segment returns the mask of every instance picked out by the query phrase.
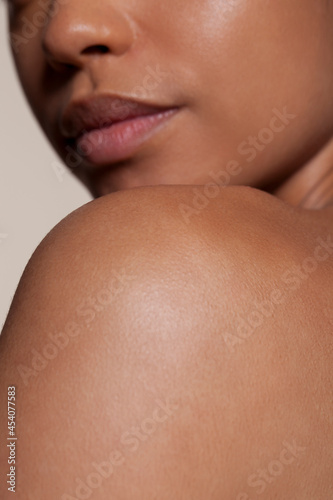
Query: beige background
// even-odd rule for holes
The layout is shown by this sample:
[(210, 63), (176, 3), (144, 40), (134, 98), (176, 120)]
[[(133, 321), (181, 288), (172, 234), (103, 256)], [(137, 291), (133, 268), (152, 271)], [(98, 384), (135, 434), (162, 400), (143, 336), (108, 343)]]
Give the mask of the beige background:
[(34, 249), (51, 228), (67, 214), (91, 199), (87, 191), (67, 170), (63, 176), (57, 175), (52, 164), (60, 161), (49, 145), (29, 109), (19, 85), (11, 59), (7, 34), (6, 10), (4, 2), (0, 1), (0, 49), (1, 71), (0, 116), (1, 159), (0, 176), (0, 330), (4, 322), (14, 293), (23, 270)]

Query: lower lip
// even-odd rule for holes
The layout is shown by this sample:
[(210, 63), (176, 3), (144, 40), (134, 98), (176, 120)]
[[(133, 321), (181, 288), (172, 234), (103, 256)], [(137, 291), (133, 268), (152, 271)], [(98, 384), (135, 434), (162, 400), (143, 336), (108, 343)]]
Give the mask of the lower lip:
[(90, 163), (98, 165), (104, 165), (121, 161), (130, 158), (135, 152), (140, 145), (144, 142), (154, 133), (172, 116), (179, 110), (177, 109), (171, 109), (163, 112), (131, 119), (116, 123), (108, 127), (97, 129), (84, 133), (76, 142), (76, 148), (78, 153)]

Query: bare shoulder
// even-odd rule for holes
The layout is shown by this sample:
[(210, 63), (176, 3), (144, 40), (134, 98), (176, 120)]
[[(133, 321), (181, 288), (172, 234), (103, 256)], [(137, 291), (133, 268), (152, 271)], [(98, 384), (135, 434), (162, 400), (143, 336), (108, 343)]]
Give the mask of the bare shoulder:
[[(214, 256), (227, 256), (228, 248), (232, 248), (229, 257), (237, 259), (237, 250), (251, 246), (251, 241), (257, 239), (259, 230), (263, 235), (266, 231), (279, 230), (271, 221), (267, 224), (267, 206), (264, 210), (260, 205), (263, 201), (259, 191), (248, 188), (225, 189), (219, 197), (203, 204), (204, 194), (200, 194), (200, 188), (187, 186), (158, 186), (160, 187), (141, 188), (115, 193), (90, 202), (71, 213), (56, 226), (42, 241), (32, 256), (22, 277), (12, 308), (16, 311), (22, 304), (20, 298), (29, 287), (30, 293), (40, 287), (45, 293), (45, 287), (55, 288), (61, 284), (59, 292), (62, 297), (66, 289), (63, 285), (67, 281), (81, 292), (86, 291), (88, 286), (98, 285), (99, 278), (126, 267), (130, 273), (135, 269), (135, 275), (141, 278), (149, 271), (163, 274), (166, 270), (161, 265), (173, 266), (185, 269), (186, 263), (194, 267), (199, 265), (200, 261), (214, 265)], [(272, 208), (273, 216), (279, 218)], [(242, 241), (242, 245), (238, 245), (237, 241)]]
[[(69, 215), (52, 230), (37, 248), (26, 268), (17, 291), (6, 326), (16, 314), (24, 315), (31, 302), (37, 303), (45, 316), (61, 309), (64, 318), (67, 310), (73, 311), (82, 296), (92, 296), (96, 309), (105, 289), (113, 288), (120, 297), (132, 292), (131, 300), (157, 298), (157, 293), (170, 294), (178, 304), (188, 299), (187, 309), (202, 301), (203, 297), (218, 301), (220, 310), (225, 306), (230, 312), (230, 304), (240, 309), (256, 296), (266, 295), (278, 280), (286, 296), (301, 284), (305, 289), (308, 276), (317, 277), (322, 289), (323, 278), (332, 267), (330, 234), (323, 240), (323, 229), (274, 197), (255, 189), (244, 187), (224, 188), (213, 198), (208, 198), (205, 186), (160, 186), (129, 190), (102, 197), (83, 206)], [(80, 306), (84, 321), (93, 316), (92, 307)], [(300, 266), (304, 260), (305, 272), (292, 272), (293, 263)], [(209, 309), (200, 306), (199, 311), (204, 316)], [(313, 264), (311, 269), (311, 253), (316, 253)], [(51, 296), (58, 298), (55, 302), (49, 300)]]
[[(21, 443), (20, 476), (26, 498), (40, 498), (47, 487), (49, 499), (71, 500), (95, 495), (100, 500), (116, 497), (128, 499), (227, 498), (247, 500), (267, 490), (268, 497), (317, 498), (328, 499), (332, 470), (332, 305), (331, 284), (333, 252), (330, 228), (313, 215), (306, 215), (259, 191), (249, 188), (224, 188), (218, 197), (208, 198), (203, 187), (163, 186), (121, 192), (93, 201), (66, 217), (40, 244), (25, 270), (0, 341), (0, 384), (18, 387), (18, 419)], [(37, 477), (32, 464), (43, 463), (43, 473)]]

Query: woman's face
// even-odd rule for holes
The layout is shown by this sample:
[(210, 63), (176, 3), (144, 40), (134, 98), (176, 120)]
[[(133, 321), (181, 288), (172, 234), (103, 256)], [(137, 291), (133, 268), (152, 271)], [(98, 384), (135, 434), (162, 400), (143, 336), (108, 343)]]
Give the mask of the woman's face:
[[(277, 185), (316, 153), (333, 134), (333, 6), (329, 0), (155, 0), (8, 0), (12, 50), (23, 87), (36, 117), (58, 153), (78, 177), (98, 196), (112, 191), (143, 185), (168, 184), (246, 184), (258, 187)], [(110, 126), (111, 122), (132, 117), (135, 121)], [(155, 113), (153, 118), (137, 118), (139, 114)], [(89, 132), (93, 126), (104, 130)], [(155, 108), (143, 108), (142, 103)]]

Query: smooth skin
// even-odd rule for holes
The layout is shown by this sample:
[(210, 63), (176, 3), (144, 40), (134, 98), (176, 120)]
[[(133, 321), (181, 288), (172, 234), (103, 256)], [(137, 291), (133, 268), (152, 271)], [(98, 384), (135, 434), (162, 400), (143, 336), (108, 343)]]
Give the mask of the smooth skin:
[[(71, 100), (107, 92), (138, 99), (133, 90), (144, 80), (146, 67), (159, 65), (166, 77), (146, 97), (147, 102), (180, 106), (180, 112), (124, 162), (101, 169), (89, 165), (84, 158), (74, 172), (97, 199), (78, 209), (56, 226), (36, 249), (22, 277), (0, 339), (1, 433), (6, 436), (6, 386), (17, 386), (17, 499), (22, 500), (90, 498), (101, 500), (252, 500), (259, 497), (269, 500), (327, 500), (333, 497), (332, 367), (333, 301), (333, 3), (325, 0), (177, 1), (65, 0), (36, 35), (13, 52), (22, 85), (37, 119), (60, 156), (67, 161), (66, 141), (59, 131), (59, 116)], [(11, 36), (21, 34), (24, 17), (31, 19), (41, 7), (36, 0), (14, 0), (9, 6)], [(239, 161), (226, 187), (213, 180), (230, 170), (230, 161)], [(268, 144), (255, 142), (268, 126), (275, 134)], [(0, 446), (1, 472), (7, 473), (7, 448)], [(11, 498), (3, 479), (0, 483), (0, 498)]]

